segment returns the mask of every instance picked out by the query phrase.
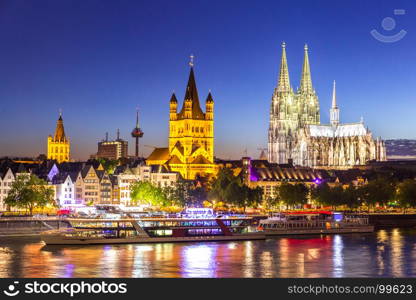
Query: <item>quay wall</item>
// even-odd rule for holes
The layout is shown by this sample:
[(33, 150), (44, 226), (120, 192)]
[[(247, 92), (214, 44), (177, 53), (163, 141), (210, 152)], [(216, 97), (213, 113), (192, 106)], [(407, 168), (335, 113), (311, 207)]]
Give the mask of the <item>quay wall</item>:
[(407, 228), (416, 227), (416, 214), (372, 214), (368, 215), (369, 219), (369, 223), (377, 228), (390, 228), (394, 227)]

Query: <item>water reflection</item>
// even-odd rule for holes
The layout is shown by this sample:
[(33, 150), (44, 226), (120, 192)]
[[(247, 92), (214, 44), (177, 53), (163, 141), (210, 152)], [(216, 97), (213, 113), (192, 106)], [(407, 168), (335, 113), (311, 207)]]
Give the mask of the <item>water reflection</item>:
[(192, 243), (143, 244), (90, 246), (44, 246), (39, 240), (32, 238), (10, 238), (3, 240), (0, 249), (0, 277), (54, 277), (58, 278), (81, 277), (353, 277), (374, 276), (411, 277), (416, 275), (413, 262), (416, 258), (416, 230), (381, 230), (373, 234), (354, 234), (344, 235), (276, 238), (262, 241), (226, 242), (196, 244)]
[(343, 253), (343, 244), (342, 237), (339, 235), (335, 235), (333, 241), (333, 276), (336, 277), (343, 277), (344, 267), (343, 269), (344, 264)]
[(395, 277), (400, 277), (404, 276), (403, 271), (403, 239), (399, 229), (393, 229), (391, 233), (391, 239), (390, 237), (391, 245), (391, 263), (392, 275)]

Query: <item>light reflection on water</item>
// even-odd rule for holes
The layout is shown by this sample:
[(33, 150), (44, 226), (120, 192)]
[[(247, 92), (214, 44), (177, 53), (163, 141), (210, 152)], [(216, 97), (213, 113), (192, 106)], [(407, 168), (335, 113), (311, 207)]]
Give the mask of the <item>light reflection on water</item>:
[(44, 246), (37, 238), (1, 238), (0, 247), (0, 277), (52, 277), (57, 278), (84, 277), (261, 277), (416, 277), (416, 230), (393, 229), (391, 230), (380, 230), (372, 234), (359, 234), (277, 238), (264, 241), (189, 243), (141, 244), (90, 246)]

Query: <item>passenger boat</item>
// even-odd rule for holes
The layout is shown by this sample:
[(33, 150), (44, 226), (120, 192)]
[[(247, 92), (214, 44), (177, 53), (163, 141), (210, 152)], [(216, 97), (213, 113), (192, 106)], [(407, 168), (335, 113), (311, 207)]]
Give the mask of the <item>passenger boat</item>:
[(351, 233), (365, 233), (374, 231), (374, 226), (369, 224), (368, 217), (357, 215), (346, 215), (337, 212), (321, 211), (317, 211), (313, 212), (304, 212), (278, 213), (273, 215), (267, 219), (261, 220), (259, 224), (259, 230), (262, 230), (267, 236), (284, 235), (324, 234)]
[(55, 245), (59, 244), (64, 245), (105, 244), (136, 243), (186, 242), (250, 240), (265, 239), (264, 233), (258, 232), (252, 224), (252, 218), (246, 217), (208, 217), (204, 218), (145, 218), (137, 219), (133, 218), (115, 219), (68, 219), (69, 223), (73, 227), (59, 230), (52, 230), (41, 233), (41, 240), (48, 245)]

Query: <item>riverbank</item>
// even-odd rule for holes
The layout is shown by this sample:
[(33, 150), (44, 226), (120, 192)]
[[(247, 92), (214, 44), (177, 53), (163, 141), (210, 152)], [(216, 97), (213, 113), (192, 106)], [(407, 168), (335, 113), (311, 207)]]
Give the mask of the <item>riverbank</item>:
[(377, 228), (411, 228), (416, 227), (416, 214), (369, 214), (369, 223)]

